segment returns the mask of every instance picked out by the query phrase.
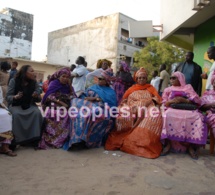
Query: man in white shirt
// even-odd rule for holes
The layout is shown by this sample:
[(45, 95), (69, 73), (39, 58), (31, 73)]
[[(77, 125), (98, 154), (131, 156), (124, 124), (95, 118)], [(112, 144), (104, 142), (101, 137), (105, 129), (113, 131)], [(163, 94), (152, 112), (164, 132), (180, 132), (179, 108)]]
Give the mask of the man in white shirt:
[(158, 77), (158, 71), (155, 70), (153, 73), (152, 77), (153, 75), (153, 77), (150, 83), (151, 85), (155, 87), (158, 92), (160, 80), (160, 77)]
[(206, 90), (214, 89), (213, 88), (213, 86), (211, 84), (211, 80), (212, 76), (215, 71), (215, 46), (212, 46), (208, 48), (207, 53), (208, 57), (211, 61), (212, 58), (214, 61), (209, 71), (209, 75), (208, 76), (203, 74), (202, 77), (202, 78), (207, 79), (206, 86)]
[(72, 77), (74, 77), (72, 83), (72, 85), (77, 96), (79, 97), (85, 90), (86, 74), (87, 76), (88, 71), (86, 67), (84, 66), (85, 62), (85, 59), (81, 56), (79, 56), (76, 61), (77, 66), (76, 67), (72, 72)]

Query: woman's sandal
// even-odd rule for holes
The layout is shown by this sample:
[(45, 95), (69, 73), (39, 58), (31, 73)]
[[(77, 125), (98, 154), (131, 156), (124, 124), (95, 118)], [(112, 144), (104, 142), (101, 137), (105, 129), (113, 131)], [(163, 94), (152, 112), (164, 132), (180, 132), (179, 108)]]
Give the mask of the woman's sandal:
[(191, 158), (195, 160), (198, 160), (198, 154), (197, 153), (193, 148), (189, 148), (188, 151)]
[(8, 151), (0, 151), (0, 154), (4, 154), (8, 156), (13, 157), (17, 156), (18, 155), (11, 150), (6, 150)]
[(166, 147), (164, 147), (160, 155), (161, 156), (165, 156), (169, 154), (170, 152), (171, 147), (169, 143)]

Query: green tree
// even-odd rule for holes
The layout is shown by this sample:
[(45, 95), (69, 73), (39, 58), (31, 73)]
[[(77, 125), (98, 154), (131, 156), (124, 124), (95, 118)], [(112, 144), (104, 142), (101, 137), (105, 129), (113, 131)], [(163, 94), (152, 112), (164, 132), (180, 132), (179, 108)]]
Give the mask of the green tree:
[(138, 67), (143, 67), (148, 71), (150, 80), (152, 76), (151, 76), (154, 70), (159, 70), (159, 66), (162, 64), (166, 64), (167, 68), (167, 70), (170, 74), (171, 68), (172, 63), (177, 63), (185, 60), (184, 58), (186, 51), (173, 45), (166, 42), (161, 41), (160, 42), (158, 37), (149, 37), (151, 38), (147, 38), (147, 46), (140, 50), (135, 52), (133, 58), (134, 56), (134, 66), (140, 68)]

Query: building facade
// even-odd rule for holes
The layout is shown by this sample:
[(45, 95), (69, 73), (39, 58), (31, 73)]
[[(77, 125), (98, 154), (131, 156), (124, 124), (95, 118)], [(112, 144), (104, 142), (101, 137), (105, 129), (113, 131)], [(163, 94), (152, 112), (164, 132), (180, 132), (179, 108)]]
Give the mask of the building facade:
[(92, 69), (96, 69), (96, 64), (98, 59), (107, 59), (113, 62), (112, 67), (115, 73), (116, 72), (118, 63), (120, 59), (125, 59), (131, 67), (133, 63), (133, 53), (140, 50), (142, 48), (147, 44), (147, 37), (133, 38), (129, 37), (129, 22), (135, 20), (123, 14), (119, 13), (116, 13), (111, 15), (106, 16), (102, 16), (89, 21), (62, 29), (51, 32), (48, 35), (48, 52), (47, 59), (49, 63), (63, 64), (69, 66), (74, 63), (78, 56), (84, 56), (88, 64), (88, 68)]
[(10, 8), (6, 8), (1, 11), (0, 12), (0, 56), (7, 57), (13, 57), (27, 59), (31, 59), (32, 44), (33, 28), (33, 15), (19, 11)]
[[(215, 0), (182, 0), (178, 1), (166, 0), (161, 0), (161, 22), (163, 25), (163, 31), (160, 35), (161, 40), (166, 41), (173, 44), (185, 49), (189, 51), (193, 51), (195, 56), (194, 61), (201, 65), (204, 72), (208, 73), (209, 70), (213, 62), (207, 58), (207, 50), (209, 46), (214, 46), (215, 44)], [(204, 87), (207, 80), (203, 80), (203, 92), (205, 89)], [(171, 20), (169, 19), (171, 15)]]

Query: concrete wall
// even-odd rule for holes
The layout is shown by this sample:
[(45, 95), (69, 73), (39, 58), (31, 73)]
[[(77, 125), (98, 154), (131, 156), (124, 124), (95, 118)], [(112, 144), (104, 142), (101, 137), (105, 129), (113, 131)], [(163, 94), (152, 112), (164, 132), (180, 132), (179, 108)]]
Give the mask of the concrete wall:
[[(115, 54), (119, 57), (121, 55), (128, 56), (126, 57), (131, 57), (131, 58), (133, 62), (133, 53), (140, 50), (140, 47), (135, 46), (134, 39), (133, 39), (132, 43), (128, 43), (122, 40), (121, 39), (121, 29), (124, 29), (129, 31), (129, 22), (132, 21), (136, 21), (136, 20), (125, 15), (121, 14), (119, 15), (118, 28), (118, 39), (117, 54)], [(116, 64), (116, 70), (119, 66), (119, 63), (120, 59), (118, 58), (117, 57)], [(132, 62), (131, 61), (129, 65), (132, 66)]]
[(163, 24), (163, 31), (161, 34), (161, 39), (165, 38), (168, 34), (175, 31), (179, 28), (181, 24), (196, 13), (196, 11), (193, 11), (194, 3), (195, 0), (161, 0), (161, 24)]
[(7, 61), (12, 64), (13, 61), (17, 61), (18, 63), (18, 69), (22, 67), (24, 65), (31, 65), (35, 71), (38, 76), (37, 80), (41, 78), (41, 79), (46, 80), (46, 79), (48, 75), (52, 75), (54, 72), (60, 68), (64, 67), (63, 66), (54, 64), (52, 64), (41, 62), (26, 60), (15, 58), (6, 58), (0, 57), (0, 61)]
[(132, 65), (133, 52), (140, 50), (142, 48), (135, 45), (135, 38), (131, 44), (126, 41), (121, 40), (121, 29), (129, 31), (129, 21), (137, 21), (125, 15), (120, 13), (116, 13), (111, 15), (99, 17), (93, 20), (73, 26), (55, 31), (49, 33), (48, 38), (48, 62), (51, 63), (62, 64), (66, 66), (73, 64), (78, 56), (84, 56), (88, 64), (88, 68), (92, 69), (96, 69), (96, 64), (98, 59), (103, 59), (105, 58), (112, 61), (112, 68), (115, 73), (120, 59), (120, 54), (128, 57), (130, 65)]
[(3, 9), (0, 13), (0, 56), (11, 57), (19, 57), (25, 59), (31, 59), (32, 42), (33, 30), (33, 15), (15, 10), (14, 9), (6, 8), (8, 9)]
[(63, 64), (64, 65), (69, 66), (73, 63), (75, 63), (76, 58), (83, 55), (88, 63), (88, 68), (96, 69), (96, 64), (98, 59), (105, 58), (111, 60), (114, 64), (113, 60), (116, 58), (117, 48), (117, 41), (118, 39), (117, 35), (118, 27), (119, 13), (108, 16), (103, 16), (90, 21), (73, 26), (52, 32), (48, 33), (48, 54), (47, 58), (49, 63)]

